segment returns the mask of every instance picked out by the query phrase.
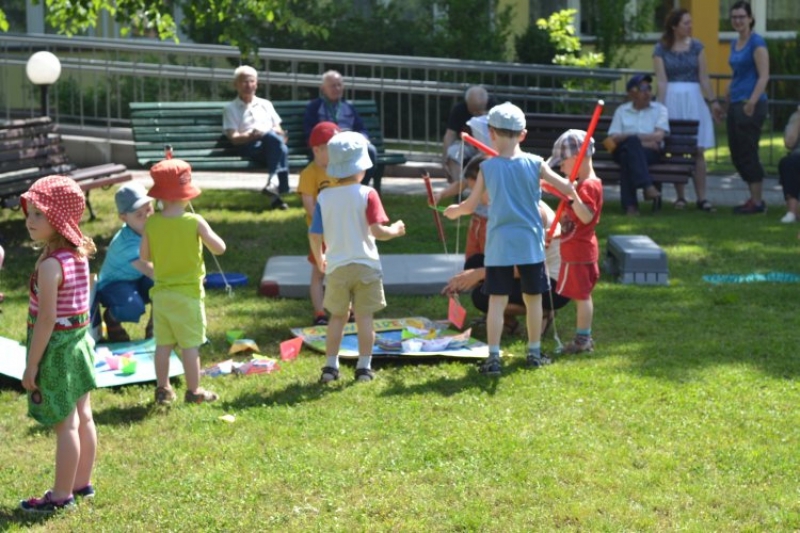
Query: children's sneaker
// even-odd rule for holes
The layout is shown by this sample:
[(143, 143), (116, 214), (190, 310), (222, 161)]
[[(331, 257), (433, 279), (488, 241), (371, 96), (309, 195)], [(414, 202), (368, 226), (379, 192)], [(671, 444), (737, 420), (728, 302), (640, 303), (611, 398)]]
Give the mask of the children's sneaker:
[(24, 512), (33, 513), (53, 513), (60, 510), (70, 510), (75, 508), (75, 500), (73, 495), (61, 500), (53, 499), (51, 491), (47, 491), (42, 498), (31, 498), (25, 501), (20, 501), (20, 507)]
[(80, 497), (86, 499), (92, 499), (95, 495), (95, 491), (92, 485), (90, 483), (84, 487), (80, 489), (73, 490), (73, 497)]
[(532, 353), (527, 355), (526, 360), (528, 367), (532, 368), (536, 368), (547, 365), (551, 364), (552, 360), (548, 356), (544, 354), (534, 354)]
[(358, 368), (355, 372), (355, 381), (360, 382), (372, 381), (375, 377), (374, 372), (369, 368)]
[(339, 370), (336, 368), (327, 366), (322, 368), (322, 371), (319, 382), (323, 384), (326, 384), (339, 379)]
[(766, 213), (767, 209), (766, 203), (762, 200), (758, 205), (752, 199), (748, 199), (744, 204), (737, 206), (733, 208), (733, 214), (757, 214)]
[(500, 359), (496, 357), (490, 357), (479, 366), (479, 373), (489, 376), (497, 376), (501, 375), (502, 369), (502, 363)]
[(172, 403), (176, 398), (176, 394), (171, 388), (165, 387), (157, 387), (155, 391), (155, 402), (160, 405), (168, 405)]
[(792, 212), (787, 212), (780, 220), (781, 223), (788, 224), (794, 223), (798, 220), (797, 219), (796, 215)]
[(200, 404), (213, 402), (218, 400), (219, 396), (215, 393), (211, 391), (206, 390), (202, 388), (198, 388), (194, 393), (188, 390), (185, 392), (184, 399), (185, 403)]
[(577, 336), (565, 346), (564, 346), (561, 353), (566, 355), (587, 352), (593, 352), (594, 346), (592, 338), (583, 336)]
[(328, 324), (328, 319), (326, 315), (324, 314), (319, 314), (321, 315), (316, 315), (313, 321), (313, 325), (316, 326), (327, 326)]

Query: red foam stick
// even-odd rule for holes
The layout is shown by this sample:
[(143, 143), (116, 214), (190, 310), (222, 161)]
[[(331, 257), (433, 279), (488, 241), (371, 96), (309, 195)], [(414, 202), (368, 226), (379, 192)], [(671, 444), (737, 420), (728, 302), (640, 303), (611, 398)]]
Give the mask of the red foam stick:
[(464, 141), (473, 146), (479, 150), (490, 156), (497, 156), (498, 152), (494, 149), (483, 143), (479, 141), (466, 132), (462, 132), (461, 136)]
[[(581, 146), (575, 163), (570, 174), (569, 180), (572, 184), (577, 178), (578, 171), (592, 138), (604, 106), (603, 100), (598, 100), (583, 142)], [(566, 200), (561, 200), (557, 209), (554, 220), (547, 232), (545, 242), (548, 243), (552, 240), (557, 224), (560, 219), (567, 204)]]
[[(433, 214), (439, 237), (446, 249), (446, 239), (443, 226), (440, 217), (439, 210), (433, 209)], [(423, 179), (426, 188), (429, 206), (433, 207), (435, 208), (436, 204), (431, 183), (429, 176), (425, 175)]]

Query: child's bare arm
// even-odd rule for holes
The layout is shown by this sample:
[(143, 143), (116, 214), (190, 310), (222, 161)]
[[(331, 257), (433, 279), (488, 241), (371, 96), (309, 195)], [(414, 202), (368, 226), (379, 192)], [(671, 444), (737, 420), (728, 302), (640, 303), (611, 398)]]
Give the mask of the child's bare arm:
[(147, 261), (144, 261), (140, 258), (133, 261), (131, 261), (131, 266), (142, 274), (152, 279), (154, 278), (153, 266), (151, 262)]
[(312, 195), (303, 193), (301, 197), (304, 209), (309, 217), (313, 217), (314, 212), (316, 203), (315, 199)]
[(39, 365), (53, 332), (57, 317), (57, 300), (58, 288), (63, 278), (60, 262), (53, 258), (43, 260), (38, 267), (37, 282), (39, 311), (32, 332), (31, 342), (26, 361), (26, 368), (23, 375), (22, 384), (27, 391), (37, 390), (36, 380)]
[(447, 207), (443, 214), (446, 217), (453, 220), (461, 216), (473, 213), (481, 201), (484, 190), (484, 179), (481, 171), (479, 172), (474, 186), (468, 198), (459, 204), (454, 204)]
[(587, 224), (591, 221), (594, 216), (594, 212), (584, 203), (576, 191), (571, 198), (572, 202), (571, 207), (573, 211), (582, 223)]
[(546, 163), (542, 163), (541, 168), (541, 176), (546, 182), (550, 184), (566, 197), (571, 197), (575, 191), (573, 186), (568, 179), (563, 178), (550, 168)]
[(217, 255), (223, 254), (226, 250), (226, 244), (213, 230), (207, 222), (202, 217), (198, 217), (198, 233), (202, 241), (212, 254)]
[(326, 269), (326, 262), (323, 250), (323, 241), (324, 243), (323, 235), (319, 233), (313, 233), (309, 232), (308, 237), (310, 245), (310, 248), (315, 259), (315, 263), (320, 271), (324, 273)]
[(141, 240), (140, 245), (140, 249), (139, 258), (141, 261), (150, 262), (151, 264), (151, 253), (149, 243), (149, 239), (146, 233), (144, 233)]
[(375, 239), (383, 241), (405, 235), (405, 224), (401, 219), (388, 226), (377, 223), (370, 225), (370, 230)]

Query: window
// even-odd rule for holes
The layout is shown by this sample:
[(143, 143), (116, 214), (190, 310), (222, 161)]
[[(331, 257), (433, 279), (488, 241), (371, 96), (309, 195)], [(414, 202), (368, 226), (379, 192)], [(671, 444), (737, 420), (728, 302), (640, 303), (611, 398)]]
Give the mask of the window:
[(638, 33), (658, 33), (662, 31), (666, 15), (673, 9), (679, 6), (679, 0), (580, 0), (580, 26), (582, 35), (597, 35), (601, 13), (607, 14), (611, 12), (614, 20), (620, 21), (619, 14), (624, 16), (626, 29)]
[(2, 8), (7, 20), (9, 24), (9, 32), (24, 33), (26, 32), (26, 4), (25, 0), (4, 0)]
[(568, 0), (529, 0), (529, 12), (530, 24), (535, 24), (537, 19), (544, 18), (548, 18), (551, 14), (570, 7)]
[(800, 26), (800, 2), (797, 0), (770, 0), (767, 2), (766, 23), (766, 31), (787, 31), (796, 32)]

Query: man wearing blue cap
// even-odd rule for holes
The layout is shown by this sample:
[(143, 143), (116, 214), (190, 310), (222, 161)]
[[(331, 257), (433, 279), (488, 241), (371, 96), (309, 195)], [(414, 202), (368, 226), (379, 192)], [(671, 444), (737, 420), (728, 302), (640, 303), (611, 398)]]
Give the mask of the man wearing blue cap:
[(651, 99), (652, 77), (647, 74), (637, 74), (629, 80), (626, 87), (630, 101), (618, 107), (614, 114), (604, 145), (612, 152), (612, 157), (621, 167), (621, 175), (620, 186), (622, 207), (628, 215), (639, 215), (637, 189), (643, 189), (645, 199), (654, 201), (654, 208), (660, 205), (660, 193), (654, 185), (648, 166), (659, 161), (663, 140), (669, 133), (668, 111), (665, 106)]

